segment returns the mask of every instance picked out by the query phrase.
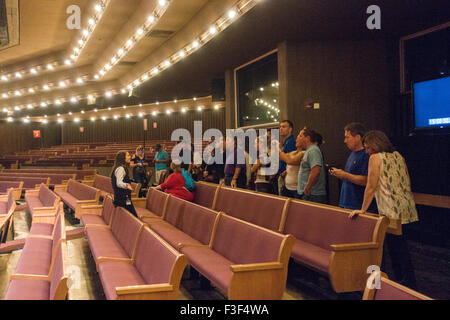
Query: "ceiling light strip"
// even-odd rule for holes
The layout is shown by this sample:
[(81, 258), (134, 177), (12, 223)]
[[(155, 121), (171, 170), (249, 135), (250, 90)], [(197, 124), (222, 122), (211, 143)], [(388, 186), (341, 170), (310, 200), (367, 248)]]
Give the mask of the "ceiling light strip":
[[(254, 7), (258, 2), (258, 0), (240, 0), (233, 7), (220, 17), (205, 31), (197, 37), (191, 40), (191, 42), (158, 64), (155, 65), (146, 72), (132, 82), (127, 85), (127, 90), (130, 91), (142, 84), (144, 82), (156, 76), (159, 72), (163, 71), (187, 56), (193, 53), (212, 39), (229, 26), (241, 16)], [(122, 92), (126, 90), (123, 88)]]
[(159, 0), (155, 8), (149, 16), (147, 17), (145, 22), (136, 30), (135, 34), (130, 37), (119, 49), (115, 55), (105, 64), (103, 68), (99, 70), (95, 76), (94, 75), (95, 79), (99, 79), (103, 77), (117, 64), (128, 54), (139, 41), (143, 39), (148, 32), (151, 31), (160, 19), (165, 13), (169, 6), (171, 2), (166, 0)]
[(76, 45), (72, 48), (72, 53), (70, 53), (70, 59), (71, 60), (66, 60), (67, 65), (69, 61), (76, 62), (80, 56), (82, 52), (92, 35), (100, 21), (110, 2), (110, 0), (98, 0), (94, 6), (94, 15), (87, 20), (87, 26), (81, 31), (81, 35), (78, 40)]

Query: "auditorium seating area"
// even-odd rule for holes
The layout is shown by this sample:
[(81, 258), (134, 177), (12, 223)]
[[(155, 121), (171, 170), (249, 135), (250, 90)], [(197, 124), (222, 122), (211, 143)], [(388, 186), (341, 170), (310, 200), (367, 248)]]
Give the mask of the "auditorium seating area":
[[(80, 169), (86, 169), (90, 167), (112, 167), (115, 157), (118, 151), (124, 150), (134, 154), (137, 146), (144, 145), (144, 141), (133, 141), (124, 143), (101, 143), (79, 144), (61, 145), (48, 148), (35, 149), (8, 155), (4, 155), (0, 156), (0, 165), (7, 169), (14, 169), (46, 167), (74, 167)], [(153, 140), (145, 142), (145, 154), (150, 162), (154, 157), (155, 144), (166, 144), (166, 150), (169, 154), (176, 142), (168, 140)]]
[[(288, 267), (295, 263), (329, 279), (330, 286), (335, 293), (363, 292), (368, 278), (367, 266), (381, 264), (385, 232), (395, 232), (387, 227), (391, 223), (387, 218), (366, 214), (352, 220), (347, 218), (349, 211), (344, 209), (203, 182), (197, 182), (194, 201), (189, 203), (150, 187), (145, 198), (138, 198), (140, 184), (134, 184), (133, 200), (139, 220), (122, 208), (115, 208), (112, 202), (111, 178), (98, 174), (97, 169), (4, 169), (0, 177), (17, 181), (1, 181), (3, 207), (0, 220), (3, 243), (11, 232), (16, 201), (24, 200), (31, 219), (31, 226), (26, 240), (10, 246), (23, 249), (5, 294), (5, 299), (65, 299), (69, 293), (67, 267), (67, 238), (64, 224), (65, 214), (74, 212), (84, 228), (71, 239), (85, 239), (92, 255), (105, 298), (114, 300), (133, 299), (178, 299), (185, 278), (197, 275), (212, 285), (215, 290), (226, 299), (282, 299), (287, 289)], [(366, 299), (410, 298), (397, 292), (399, 287), (387, 292), (363, 293)], [(36, 288), (34, 293), (24, 293), (27, 288)], [(39, 179), (45, 179), (39, 184), (34, 184)]]

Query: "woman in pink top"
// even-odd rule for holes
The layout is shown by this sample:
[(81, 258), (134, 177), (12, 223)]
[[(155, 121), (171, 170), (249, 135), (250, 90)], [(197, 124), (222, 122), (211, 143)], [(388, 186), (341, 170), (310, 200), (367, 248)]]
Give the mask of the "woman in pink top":
[(174, 172), (170, 174), (165, 182), (155, 188), (161, 190), (162, 190), (166, 193), (171, 194), (176, 197), (180, 198), (184, 200), (192, 202), (194, 198), (194, 194), (188, 190), (187, 190), (184, 178), (182, 172), (181, 166), (176, 164), (173, 161), (170, 166), (170, 167)]

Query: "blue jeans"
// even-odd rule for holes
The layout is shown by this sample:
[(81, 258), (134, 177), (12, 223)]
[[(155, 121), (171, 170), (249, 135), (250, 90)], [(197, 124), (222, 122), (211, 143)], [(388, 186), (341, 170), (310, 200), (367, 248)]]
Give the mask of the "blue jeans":
[(308, 196), (304, 194), (300, 195), (297, 194), (297, 198), (301, 200), (325, 204), (327, 204), (327, 196), (325, 195), (312, 195)]
[(289, 190), (285, 187), (283, 187), (281, 192), (281, 196), (283, 196), (291, 198), (297, 198), (298, 195), (296, 190)]

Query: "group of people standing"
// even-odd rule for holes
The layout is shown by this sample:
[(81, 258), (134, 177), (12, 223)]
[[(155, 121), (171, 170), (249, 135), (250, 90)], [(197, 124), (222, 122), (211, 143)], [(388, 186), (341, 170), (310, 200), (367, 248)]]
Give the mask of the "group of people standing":
[[(256, 139), (257, 160), (250, 162), (249, 155), (242, 146), (238, 145), (237, 138), (214, 142), (215, 148), (209, 150), (211, 156), (222, 161), (203, 161), (201, 165), (194, 161), (189, 164), (173, 161), (161, 145), (157, 145), (154, 161), (155, 165), (156, 188), (188, 201), (193, 201), (195, 186), (194, 179), (215, 183), (221, 183), (234, 188), (249, 188), (257, 191), (326, 204), (328, 200), (327, 175), (342, 180), (339, 203), (340, 207), (353, 210), (348, 217), (354, 219), (360, 214), (370, 212), (401, 220), (404, 231), (408, 224), (418, 221), (418, 216), (411, 190), (410, 180), (405, 160), (395, 149), (385, 134), (378, 130), (368, 131), (361, 123), (350, 123), (344, 127), (344, 143), (351, 152), (343, 169), (332, 167), (326, 170), (323, 152), (319, 149), (323, 142), (323, 136), (311, 128), (303, 127), (295, 138), (293, 134), (294, 128), (291, 121), (285, 119), (279, 126), (280, 140), (279, 144), (259, 144), (260, 137)], [(131, 199), (131, 180), (128, 174), (128, 166), (132, 167), (135, 182), (149, 183), (143, 179), (148, 175), (141, 168), (148, 164), (143, 154), (143, 148), (138, 148), (134, 156), (130, 156), (128, 152), (119, 152), (111, 175), (116, 205), (124, 207), (136, 215)], [(403, 236), (387, 234), (385, 241), (396, 280), (412, 288), (416, 287), (414, 273), (407, 245)], [(279, 169), (276, 174), (266, 175), (262, 169), (270, 166), (270, 155), (273, 151), (279, 153)], [(191, 146), (192, 161), (196, 157)], [(162, 174), (167, 179), (161, 179)]]

